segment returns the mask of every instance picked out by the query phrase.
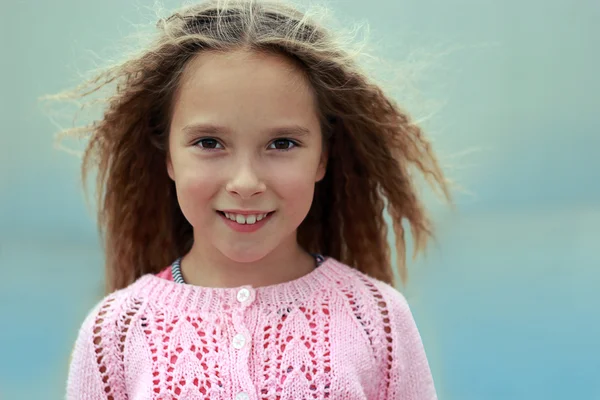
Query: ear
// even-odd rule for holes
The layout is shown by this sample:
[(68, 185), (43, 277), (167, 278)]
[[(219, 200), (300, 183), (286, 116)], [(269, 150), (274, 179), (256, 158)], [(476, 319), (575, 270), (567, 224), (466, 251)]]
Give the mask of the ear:
[(166, 159), (166, 166), (168, 174), (171, 180), (175, 181), (174, 176), (173, 167), (171, 159), (169, 152), (167, 152)]
[(319, 163), (319, 165), (317, 171), (315, 182), (317, 182), (321, 181), (324, 177), (326, 173), (328, 161), (328, 152), (326, 148), (323, 148), (321, 153), (321, 157)]

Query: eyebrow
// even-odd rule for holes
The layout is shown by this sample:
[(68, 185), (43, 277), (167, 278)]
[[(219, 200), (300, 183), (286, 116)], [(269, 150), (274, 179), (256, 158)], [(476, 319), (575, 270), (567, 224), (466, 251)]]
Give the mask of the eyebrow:
[(230, 132), (226, 128), (214, 125), (198, 123), (199, 124), (189, 124), (182, 128), (182, 132), (187, 135), (192, 135), (201, 133), (204, 134), (226, 134)]
[[(226, 135), (231, 133), (231, 130), (225, 127), (211, 124), (196, 123), (187, 125), (182, 130), (182, 132), (187, 135), (203, 134), (214, 135)], [(310, 134), (310, 130), (308, 128), (295, 124), (291, 125), (271, 128), (268, 129), (269, 134), (273, 136), (280, 136), (278, 135), (300, 137)]]

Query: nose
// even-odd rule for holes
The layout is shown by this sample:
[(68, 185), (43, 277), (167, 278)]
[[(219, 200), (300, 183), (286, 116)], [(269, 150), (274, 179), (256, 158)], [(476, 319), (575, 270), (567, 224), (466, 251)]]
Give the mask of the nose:
[(258, 194), (263, 193), (266, 189), (265, 183), (260, 179), (259, 175), (251, 162), (240, 162), (234, 169), (231, 177), (226, 186), (226, 190), (230, 193), (238, 196), (243, 199), (248, 199)]

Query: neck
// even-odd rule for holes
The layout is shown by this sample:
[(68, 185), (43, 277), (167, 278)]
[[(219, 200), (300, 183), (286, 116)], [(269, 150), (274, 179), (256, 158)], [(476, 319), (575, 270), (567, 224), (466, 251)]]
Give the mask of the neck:
[(201, 245), (202, 241), (196, 241), (188, 254), (183, 257), (181, 264), (182, 273), (186, 283), (198, 286), (220, 288), (230, 288), (248, 285), (255, 287), (269, 286), (297, 279), (311, 272), (315, 266), (315, 259), (300, 247), (295, 239), (289, 243), (283, 243), (276, 249), (263, 258), (253, 262), (237, 262), (228, 258), (216, 249)]

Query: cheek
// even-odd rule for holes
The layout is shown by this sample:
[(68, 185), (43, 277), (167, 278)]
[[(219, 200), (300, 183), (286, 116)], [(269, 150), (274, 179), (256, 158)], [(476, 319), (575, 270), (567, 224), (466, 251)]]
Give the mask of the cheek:
[(273, 169), (271, 189), (285, 202), (284, 205), (290, 212), (305, 214), (310, 208), (312, 202), (315, 184), (315, 170), (299, 167)]
[(184, 169), (175, 165), (175, 183), (177, 191), (178, 201), (181, 209), (186, 218), (193, 226), (197, 226), (197, 222), (206, 217), (206, 210), (210, 207), (212, 199), (219, 190), (219, 177), (205, 168), (186, 166)]

